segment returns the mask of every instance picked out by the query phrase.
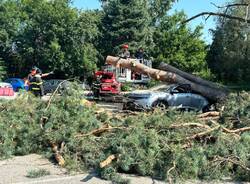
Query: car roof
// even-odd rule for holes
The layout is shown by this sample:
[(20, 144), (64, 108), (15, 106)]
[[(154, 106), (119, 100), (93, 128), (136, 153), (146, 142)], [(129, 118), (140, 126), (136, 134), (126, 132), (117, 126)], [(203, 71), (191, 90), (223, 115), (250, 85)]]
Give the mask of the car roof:
[(9, 78), (7, 79), (6, 80), (6, 81), (11, 80), (13, 80), (24, 81), (20, 78)]
[(13, 86), (9, 83), (4, 82), (0, 82), (0, 87), (7, 87), (5, 86), (9, 87), (11, 87)]

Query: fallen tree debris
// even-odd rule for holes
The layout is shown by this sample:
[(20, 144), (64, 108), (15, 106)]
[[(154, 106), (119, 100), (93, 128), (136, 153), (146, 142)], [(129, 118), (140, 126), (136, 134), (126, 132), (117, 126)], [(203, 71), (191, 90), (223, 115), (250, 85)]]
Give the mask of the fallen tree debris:
[[(222, 90), (222, 87), (217, 85), (217, 84), (210, 81), (205, 80), (199, 77), (186, 72), (180, 70), (174, 67), (169, 64), (163, 63), (163, 62), (159, 65), (159, 69), (169, 72), (175, 73), (188, 80), (195, 83), (202, 85), (207, 86), (211, 88)], [(226, 90), (225, 88), (224, 90)]]
[(224, 89), (218, 88), (212, 88), (209, 86), (200, 84), (186, 79), (175, 73), (165, 71), (152, 68), (137, 62), (137, 60), (133, 59), (123, 59), (118, 57), (108, 56), (106, 59), (106, 63), (115, 66), (119, 68), (126, 68), (130, 69), (135, 72), (150, 76), (151, 78), (162, 81), (170, 83), (186, 84), (190, 84), (191, 85), (191, 89), (196, 92), (199, 93), (213, 102), (221, 101), (225, 100), (228, 94)]
[(101, 128), (96, 129), (88, 133), (84, 134), (79, 134), (75, 136), (76, 138), (79, 137), (84, 137), (92, 135), (97, 136), (99, 136), (103, 133), (108, 132), (112, 130), (118, 129), (121, 130), (125, 130), (130, 128), (128, 127), (112, 127), (112, 126), (108, 124), (104, 124)]
[(116, 157), (115, 155), (110, 155), (108, 158), (100, 163), (100, 168), (103, 168), (107, 166), (112, 163), (113, 160), (117, 158)]
[(58, 145), (54, 143), (50, 143), (52, 149), (54, 153), (55, 158), (58, 163), (60, 166), (64, 166), (65, 165), (65, 161), (58, 149)]
[(199, 115), (197, 115), (198, 118), (202, 118), (211, 117), (216, 117), (220, 116), (220, 112), (215, 111), (211, 111), (209, 112), (203, 113)]
[(195, 134), (186, 138), (186, 140), (196, 139), (196, 138), (204, 136), (209, 134), (216, 130), (218, 130), (220, 127), (220, 125), (217, 126), (213, 128), (209, 128), (208, 130), (201, 132)]
[(215, 156), (215, 157), (213, 161), (213, 162), (217, 162), (215, 163), (219, 162), (219, 164), (224, 164), (222, 163), (228, 162), (233, 164), (239, 166), (247, 171), (250, 171), (250, 168), (248, 167), (243, 163), (241, 163), (243, 162), (239, 160), (239, 158), (233, 155), (227, 157)]
[(172, 128), (181, 128), (192, 127), (196, 127), (208, 129), (212, 129), (207, 125), (198, 123), (185, 123), (183, 124), (174, 124), (169, 127)]
[[(155, 177), (172, 182), (193, 179), (206, 180), (219, 179), (223, 177), (230, 177), (234, 180), (249, 181), (249, 172), (246, 168), (250, 168), (248, 156), (250, 148), (250, 130), (249, 125), (250, 113), (249, 109), (250, 95), (244, 92), (238, 94), (231, 94), (225, 103), (223, 112), (215, 112), (198, 115), (194, 113), (187, 113), (171, 110), (163, 111), (141, 112), (132, 115), (128, 114), (115, 115), (109, 116), (106, 112), (96, 113), (96, 107), (83, 108), (80, 102), (82, 96), (76, 89), (72, 92), (57, 96), (52, 100), (49, 108), (45, 112), (46, 103), (35, 98), (17, 98), (16, 101), (0, 102), (7, 109), (0, 113), (0, 154), (2, 159), (15, 155), (35, 153), (44, 153), (48, 155), (53, 155), (60, 165), (71, 170), (78, 171), (89, 169), (95, 169), (102, 178), (108, 179), (117, 183), (117, 172), (123, 172)], [(42, 130), (39, 125), (45, 121)], [(219, 156), (226, 159), (215, 160)], [(210, 118), (205, 121), (201, 118)]]

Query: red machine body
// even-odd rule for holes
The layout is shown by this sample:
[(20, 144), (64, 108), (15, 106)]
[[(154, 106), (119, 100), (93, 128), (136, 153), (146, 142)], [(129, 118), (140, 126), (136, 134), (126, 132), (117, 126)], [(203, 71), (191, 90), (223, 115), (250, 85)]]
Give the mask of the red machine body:
[(121, 90), (121, 83), (118, 82), (115, 77), (115, 74), (111, 72), (102, 71), (98, 71), (96, 72), (95, 73), (95, 78), (99, 83), (99, 94), (119, 94)]

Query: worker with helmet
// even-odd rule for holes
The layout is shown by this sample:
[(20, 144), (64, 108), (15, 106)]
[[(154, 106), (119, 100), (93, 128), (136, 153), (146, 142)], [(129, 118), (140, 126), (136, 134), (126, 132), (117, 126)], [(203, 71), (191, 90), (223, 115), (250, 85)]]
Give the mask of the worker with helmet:
[(29, 85), (29, 90), (36, 96), (40, 96), (41, 98), (44, 94), (43, 84), (42, 77), (49, 76), (47, 75), (53, 74), (53, 72), (42, 74), (42, 71), (37, 67), (33, 67), (30, 72), (30, 75), (29, 73), (26, 83), (25, 81), (25, 85)]
[(119, 53), (119, 57), (124, 58), (125, 59), (130, 58), (130, 52), (128, 51), (129, 47), (128, 44), (124, 44), (123, 46), (122, 44), (122, 51), (120, 55)]

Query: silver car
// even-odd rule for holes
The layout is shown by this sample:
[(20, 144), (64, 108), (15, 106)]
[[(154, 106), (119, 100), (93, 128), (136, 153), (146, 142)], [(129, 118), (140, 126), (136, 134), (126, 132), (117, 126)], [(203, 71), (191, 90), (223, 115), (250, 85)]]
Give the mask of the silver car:
[(148, 110), (156, 108), (160, 108), (165, 109), (169, 107), (174, 107), (179, 109), (188, 110), (202, 111), (204, 112), (209, 110), (209, 103), (206, 98), (198, 94), (192, 93), (191, 90), (191, 86), (188, 84), (182, 84), (180, 85), (171, 85), (167, 88), (157, 91), (152, 91), (140, 93), (132, 93), (127, 96), (127, 99), (123, 107), (124, 110)]
[(65, 81), (60, 79), (51, 79), (49, 80), (44, 80), (43, 85), (44, 88), (44, 92), (45, 94), (52, 93), (56, 90), (59, 85), (60, 85), (59, 90), (58, 92), (60, 93), (64, 90), (70, 88), (70, 83), (69, 81)]

